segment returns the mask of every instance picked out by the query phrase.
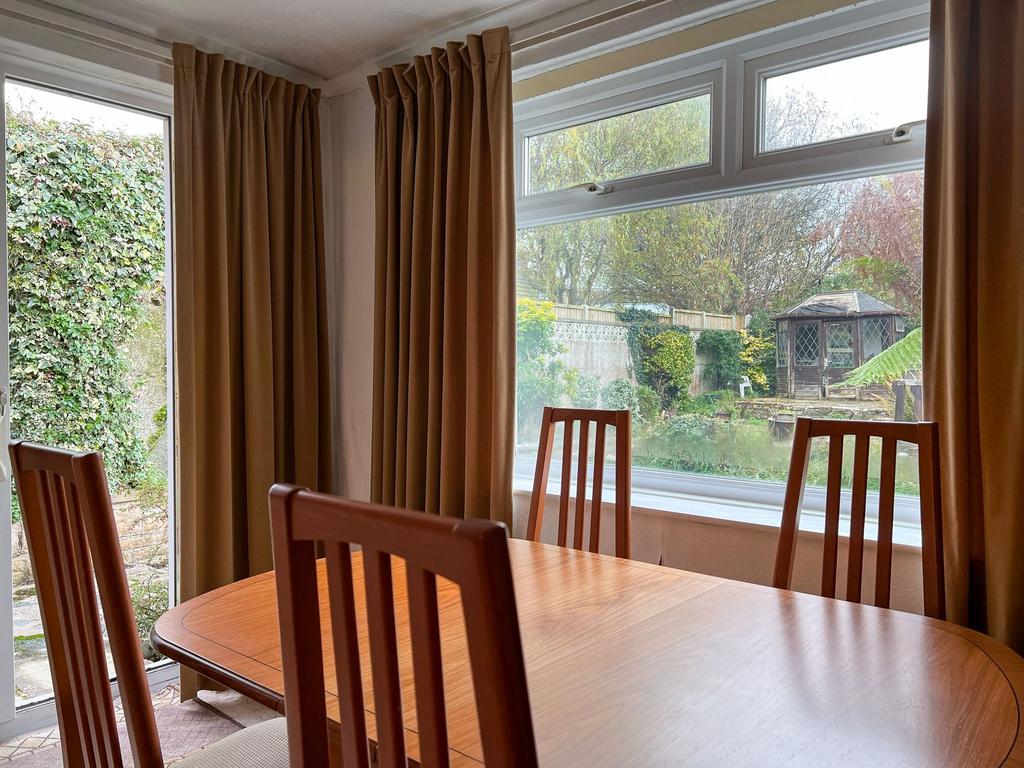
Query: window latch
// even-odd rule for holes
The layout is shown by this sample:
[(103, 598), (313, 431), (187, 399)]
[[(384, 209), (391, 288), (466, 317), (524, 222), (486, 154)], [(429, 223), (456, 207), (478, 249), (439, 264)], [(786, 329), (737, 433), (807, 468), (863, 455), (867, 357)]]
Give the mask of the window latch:
[(614, 187), (610, 185), (606, 185), (596, 182), (589, 182), (587, 183), (580, 184), (573, 188), (576, 189), (583, 189), (594, 194), (601, 195), (609, 193), (613, 191)]
[(890, 144), (910, 141), (912, 137), (912, 133), (915, 128), (926, 124), (926, 120), (919, 120), (898, 125), (886, 139), (885, 143)]

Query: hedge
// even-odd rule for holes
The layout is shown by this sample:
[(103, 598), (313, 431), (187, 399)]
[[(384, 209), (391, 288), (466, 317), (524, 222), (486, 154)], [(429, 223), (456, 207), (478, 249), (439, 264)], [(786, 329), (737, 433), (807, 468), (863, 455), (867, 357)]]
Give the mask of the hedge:
[(103, 451), (110, 481), (115, 488), (135, 487), (143, 478), (148, 456), (134, 405), (136, 382), (131, 380), (125, 348), (147, 303), (162, 303), (164, 259), (164, 164), (161, 138), (142, 138), (95, 130), (84, 124), (35, 119), (30, 113), (7, 109), (8, 271), (12, 435), (58, 445)]

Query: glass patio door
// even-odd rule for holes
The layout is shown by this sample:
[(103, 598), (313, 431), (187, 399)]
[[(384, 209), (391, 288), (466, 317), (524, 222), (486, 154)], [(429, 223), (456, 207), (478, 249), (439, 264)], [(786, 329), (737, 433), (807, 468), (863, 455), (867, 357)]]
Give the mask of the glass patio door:
[[(0, 289), (6, 297), (0, 317), (0, 385), (5, 399), (3, 461), (7, 467), (6, 437), (103, 452), (143, 651), (153, 664), (160, 661), (148, 646), (148, 629), (173, 596), (173, 472), (169, 377), (168, 118), (10, 78), (0, 69), (4, 106), (4, 237)], [(0, 491), (0, 722), (52, 699), (49, 663), (16, 491), (6, 479)]]

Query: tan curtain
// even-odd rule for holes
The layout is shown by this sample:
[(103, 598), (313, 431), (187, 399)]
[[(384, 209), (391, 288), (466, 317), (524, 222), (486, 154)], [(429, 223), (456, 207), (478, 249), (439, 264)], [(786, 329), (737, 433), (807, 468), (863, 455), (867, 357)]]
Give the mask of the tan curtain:
[(495, 29), (416, 58), (410, 65), (387, 68), (368, 80), (376, 105), (376, 281), (374, 329), (374, 396), (371, 495), (375, 501), (451, 516), (492, 518), (511, 524), (511, 499), (514, 401), (514, 206), (511, 68), (507, 29)]
[(1024, 653), (1024, 142), (1024, 4), (1015, 0), (933, 0), (931, 15), (931, 74), (926, 156), (924, 304), (926, 406), (929, 415), (941, 426), (949, 618), (987, 632)]
[(328, 490), (330, 460), (329, 401), (325, 303), (323, 218), (318, 110), (319, 92), (177, 43), (174, 47), (174, 281), (178, 443), (178, 507), (179, 589), (181, 600), (273, 567), (267, 496), (273, 482), (286, 481)]

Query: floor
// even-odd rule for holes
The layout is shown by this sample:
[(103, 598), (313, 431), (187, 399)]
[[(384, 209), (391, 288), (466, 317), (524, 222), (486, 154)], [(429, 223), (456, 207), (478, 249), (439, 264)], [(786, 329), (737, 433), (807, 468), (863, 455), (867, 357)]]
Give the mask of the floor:
[[(167, 765), (171, 765), (185, 756), (219, 740), (240, 728), (274, 716), (274, 713), (234, 693), (215, 693), (203, 690), (199, 694), (200, 702), (179, 702), (179, 686), (171, 684), (154, 694), (153, 701)], [(62, 755), (59, 746), (59, 731), (55, 726), (0, 743), (0, 764), (14, 763), (13, 768), (56, 768), (62, 765)], [(124, 717), (118, 702), (115, 703), (119, 725), (123, 728)]]

